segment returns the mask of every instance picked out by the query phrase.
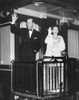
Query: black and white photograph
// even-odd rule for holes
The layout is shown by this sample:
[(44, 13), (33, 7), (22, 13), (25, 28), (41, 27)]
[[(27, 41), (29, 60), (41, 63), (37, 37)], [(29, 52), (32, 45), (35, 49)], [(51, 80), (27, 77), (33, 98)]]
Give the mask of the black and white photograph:
[(0, 0), (0, 100), (79, 100), (79, 1), (77, 0)]

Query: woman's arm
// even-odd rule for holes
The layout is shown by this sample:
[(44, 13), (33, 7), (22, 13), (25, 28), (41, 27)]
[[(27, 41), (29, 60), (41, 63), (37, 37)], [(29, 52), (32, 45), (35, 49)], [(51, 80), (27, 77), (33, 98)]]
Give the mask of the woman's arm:
[(62, 36), (60, 36), (60, 41), (58, 45), (58, 50), (61, 51), (65, 50), (65, 44), (64, 40)]
[(45, 39), (45, 43), (47, 44), (50, 39), (52, 31), (50, 26), (49, 28), (48, 30), (48, 34)]

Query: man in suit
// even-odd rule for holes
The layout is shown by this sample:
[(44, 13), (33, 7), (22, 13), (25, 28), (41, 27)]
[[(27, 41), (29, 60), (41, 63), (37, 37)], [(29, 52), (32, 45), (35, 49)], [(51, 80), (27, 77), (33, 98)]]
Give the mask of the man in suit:
[(16, 25), (16, 21), (18, 18), (16, 14), (13, 15), (12, 16), (11, 31), (13, 33), (20, 36), (21, 40), (19, 52), (20, 52), (19, 55), (20, 53), (19, 57), (20, 61), (35, 61), (35, 56), (38, 51), (39, 51), (40, 47), (40, 36), (41, 34), (33, 28), (33, 19), (32, 18), (28, 18), (27, 21), (26, 25), (27, 24), (26, 26), (24, 22), (24, 26), (20, 28), (17, 28)]
[[(33, 28), (33, 20), (32, 18), (28, 18), (26, 23), (23, 23), (23, 27), (17, 28), (16, 23), (16, 21), (18, 18), (16, 14), (13, 14), (12, 16), (11, 31), (13, 33), (16, 35), (19, 35), (21, 40), (19, 51), (19, 61), (23, 62), (24, 61), (30, 62), (34, 62), (35, 60), (36, 53), (39, 51), (40, 47), (40, 36), (41, 34)], [(24, 83), (24, 88), (29, 91), (35, 92), (36, 90), (36, 69), (34, 65), (35, 64), (30, 63), (29, 65), (28, 63), (24, 71), (25, 76), (24, 74), (24, 78), (26, 81)]]

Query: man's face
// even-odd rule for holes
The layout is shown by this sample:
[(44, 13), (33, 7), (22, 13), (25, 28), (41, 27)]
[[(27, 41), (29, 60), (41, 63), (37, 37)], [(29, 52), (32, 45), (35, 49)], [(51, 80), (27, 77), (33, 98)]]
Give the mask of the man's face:
[(27, 22), (27, 27), (29, 30), (33, 28), (33, 19), (28, 19)]

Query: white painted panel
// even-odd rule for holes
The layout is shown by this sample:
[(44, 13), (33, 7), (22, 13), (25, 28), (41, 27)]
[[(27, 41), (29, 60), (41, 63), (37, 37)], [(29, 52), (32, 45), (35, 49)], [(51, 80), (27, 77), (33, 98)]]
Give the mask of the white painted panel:
[(1, 53), (0, 57), (1, 55), (1, 64), (10, 64), (11, 60), (15, 59), (14, 58), (14, 36), (11, 32), (10, 34), (10, 25), (6, 26), (0, 28), (1, 38), (1, 44), (0, 49)]
[(69, 57), (75, 58), (79, 59), (79, 44), (78, 37), (79, 39), (78, 32), (79, 31), (74, 30), (68, 30), (68, 53)]

